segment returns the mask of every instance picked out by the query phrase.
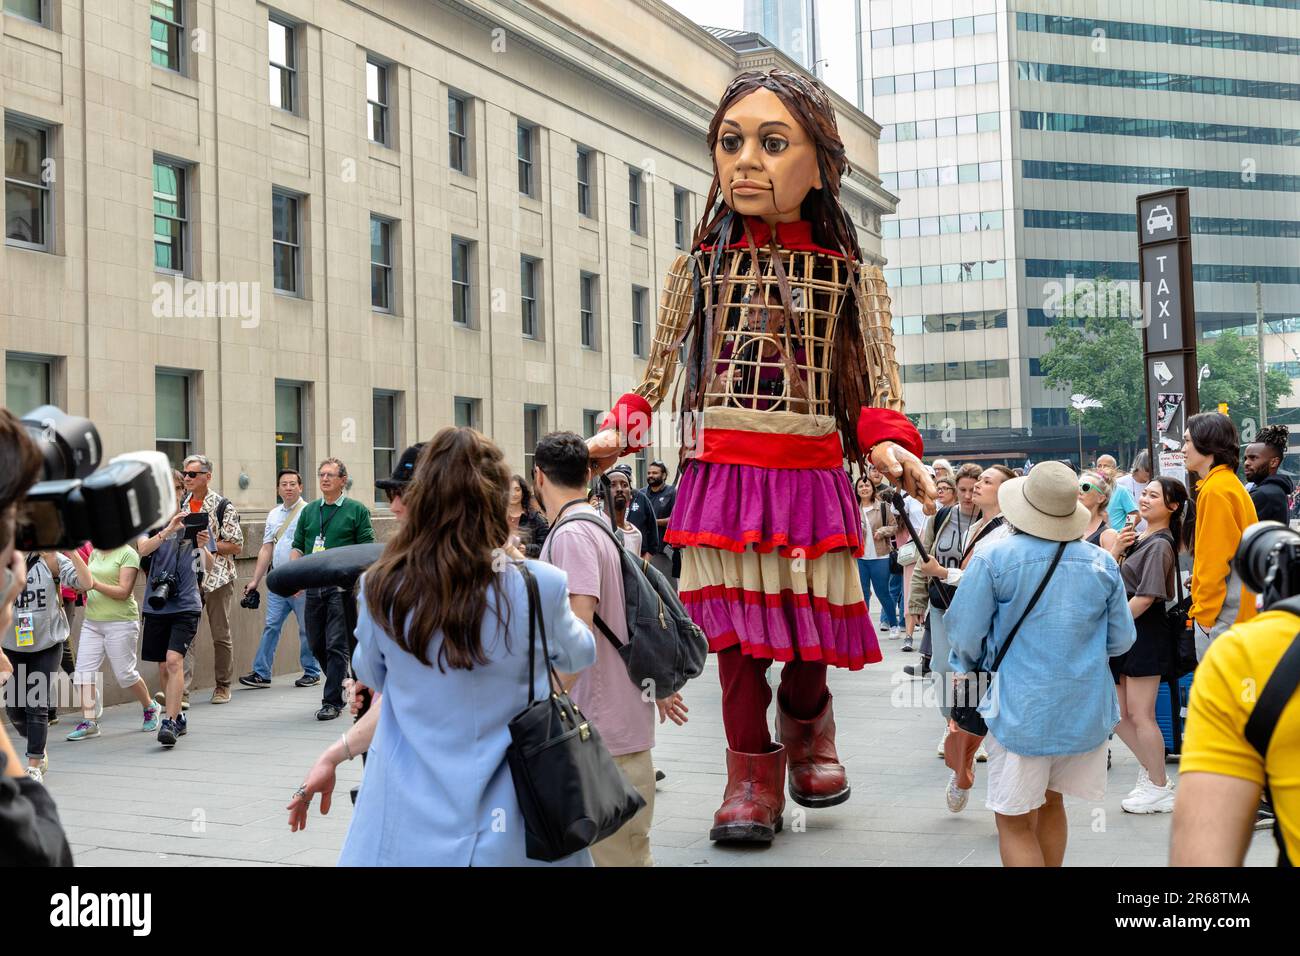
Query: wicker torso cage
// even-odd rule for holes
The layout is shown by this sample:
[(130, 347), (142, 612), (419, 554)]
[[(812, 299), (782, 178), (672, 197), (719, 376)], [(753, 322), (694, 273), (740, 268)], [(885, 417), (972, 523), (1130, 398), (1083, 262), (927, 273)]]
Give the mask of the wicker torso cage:
[[(759, 247), (756, 255), (745, 249), (727, 250), (715, 275), (709, 275), (710, 252), (700, 253), (699, 274), (706, 315), (719, 317), (712, 325), (703, 402), (706, 407), (722, 406), (753, 411), (782, 411), (823, 416), (831, 415), (831, 373), (835, 331), (846, 294), (855, 296), (867, 362), (871, 405), (903, 410), (897, 362), (892, 337), (889, 294), (880, 270), (822, 252), (776, 249), (787, 284), (794, 316), (787, 316), (780, 294), (778, 272), (771, 247)], [(656, 404), (670, 385), (678, 355), (672, 343), (679, 342), (691, 309), (693, 258), (685, 255), (677, 258), (665, 281), (654, 345), (646, 378), (638, 392)], [(712, 312), (719, 300), (727, 307)]]

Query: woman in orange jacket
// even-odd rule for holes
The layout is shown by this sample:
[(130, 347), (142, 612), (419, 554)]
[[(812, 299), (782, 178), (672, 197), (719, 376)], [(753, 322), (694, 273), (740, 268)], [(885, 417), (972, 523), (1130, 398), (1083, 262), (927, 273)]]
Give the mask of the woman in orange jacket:
[(1231, 564), (1245, 529), (1258, 520), (1252, 500), (1236, 474), (1239, 461), (1239, 438), (1237, 428), (1226, 415), (1206, 412), (1192, 416), (1187, 423), (1183, 447), (1187, 468), (1202, 478), (1196, 500), (1190, 616), (1194, 622), (1197, 658), (1201, 659), (1214, 639), (1234, 624), (1255, 617), (1255, 596), (1245, 588)]

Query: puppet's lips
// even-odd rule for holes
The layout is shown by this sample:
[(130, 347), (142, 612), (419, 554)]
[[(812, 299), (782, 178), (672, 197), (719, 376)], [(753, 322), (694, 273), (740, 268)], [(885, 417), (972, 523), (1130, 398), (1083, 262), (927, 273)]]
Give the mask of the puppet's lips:
[(732, 185), (732, 192), (744, 195), (750, 195), (765, 191), (769, 191), (770, 187), (757, 182), (745, 180), (737, 182)]

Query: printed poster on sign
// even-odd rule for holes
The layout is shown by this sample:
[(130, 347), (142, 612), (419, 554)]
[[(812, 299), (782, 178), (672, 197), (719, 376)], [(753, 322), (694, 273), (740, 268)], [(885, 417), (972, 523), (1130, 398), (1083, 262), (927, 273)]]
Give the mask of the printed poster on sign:
[(1183, 428), (1180, 415), (1184, 401), (1184, 394), (1162, 392), (1157, 394), (1157, 420), (1156, 427), (1158, 435), (1163, 439), (1165, 435), (1171, 433), (1176, 440), (1176, 447), (1181, 446), (1181, 439)]
[(1159, 475), (1179, 479), (1190, 491), (1184, 456), (1181, 451), (1160, 451), (1159, 456)]

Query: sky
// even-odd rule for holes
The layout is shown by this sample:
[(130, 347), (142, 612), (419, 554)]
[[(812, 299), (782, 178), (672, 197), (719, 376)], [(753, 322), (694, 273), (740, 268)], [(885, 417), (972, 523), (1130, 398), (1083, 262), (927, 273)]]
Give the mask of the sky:
[[(825, 82), (851, 103), (857, 103), (853, 5), (856, 0), (820, 0), (818, 7), (820, 18), (819, 35)], [(743, 30), (743, 0), (664, 0), (667, 4), (700, 25)]]

